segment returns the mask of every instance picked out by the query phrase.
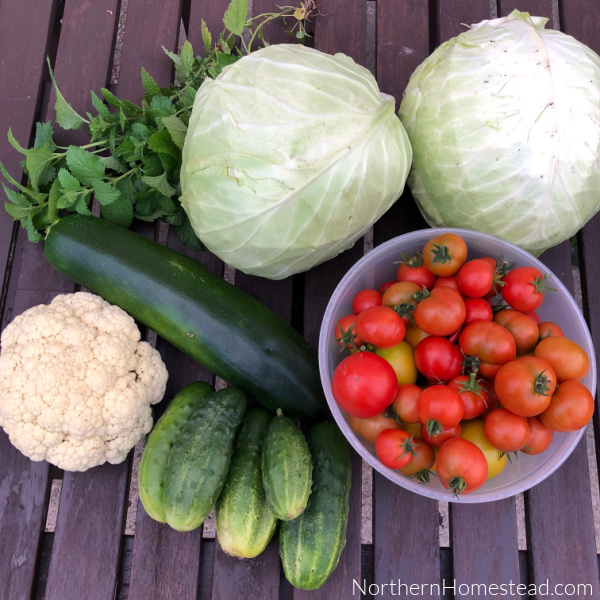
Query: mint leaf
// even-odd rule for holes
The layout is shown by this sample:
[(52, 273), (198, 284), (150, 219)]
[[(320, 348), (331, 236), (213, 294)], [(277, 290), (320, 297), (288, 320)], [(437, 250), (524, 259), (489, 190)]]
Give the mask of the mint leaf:
[(180, 159), (181, 154), (178, 148), (174, 143), (167, 129), (163, 129), (152, 134), (148, 141), (148, 148), (158, 153), (165, 153), (170, 155), (176, 159)]
[(53, 137), (53, 127), (51, 122), (44, 122), (46, 123), (36, 122), (36, 133), (34, 143), (34, 148), (38, 148), (42, 147), (45, 143), (50, 142), (51, 145), (54, 146)]
[(101, 99), (92, 91), (91, 96), (92, 104), (98, 113), (103, 118), (108, 121), (114, 121), (115, 117)]
[(11, 203), (5, 203), (4, 206), (7, 213), (16, 221), (20, 221), (27, 218), (30, 212), (31, 208), (30, 206), (22, 206)]
[(50, 181), (55, 177), (56, 173), (52, 163), (54, 162), (55, 158), (50, 142), (46, 142), (41, 148), (31, 148), (26, 151), (25, 166), (32, 186), (34, 190), (39, 191), (39, 186), (44, 185)]
[(148, 176), (144, 176), (140, 179), (149, 186), (157, 191), (164, 196), (169, 197), (173, 196), (177, 191), (168, 183), (167, 178), (167, 173), (163, 171), (162, 175), (152, 177)]
[(47, 58), (49, 72), (56, 95), (55, 109), (56, 113), (56, 122), (64, 129), (79, 129), (83, 124), (89, 122), (77, 113), (65, 99), (59, 89), (55, 80), (53, 71), (50, 64), (49, 58)]
[(121, 100), (106, 88), (102, 88), (101, 93), (105, 101), (111, 106), (124, 112), (127, 117), (135, 117), (142, 114), (142, 109), (138, 106), (131, 102), (126, 100)]
[(117, 189), (120, 191), (121, 197), (125, 199), (133, 205), (136, 201), (136, 190), (131, 178), (125, 178), (119, 180), (116, 184)]
[(223, 22), (226, 28), (233, 33), (239, 36), (241, 36), (246, 25), (246, 21), (248, 10), (248, 4), (247, 0), (231, 0), (231, 1), (224, 15)]
[(77, 213), (84, 216), (91, 216), (92, 214), (88, 207), (88, 203), (89, 199), (87, 194), (79, 198), (74, 207)]
[(48, 201), (48, 215), (50, 220), (53, 221), (57, 219), (58, 215), (58, 203), (61, 197), (62, 193), (62, 188), (60, 182), (57, 177), (53, 182), (49, 192)]
[(110, 155), (108, 156), (101, 156), (99, 157), (105, 167), (105, 169), (109, 169), (118, 173), (125, 173), (126, 169), (125, 165), (114, 156)]
[(90, 181), (93, 189), (95, 197), (102, 206), (111, 204), (120, 198), (120, 191), (115, 187), (101, 180), (95, 180)]
[(133, 205), (128, 201), (121, 199), (122, 200), (106, 205), (101, 205), (100, 209), (100, 213), (103, 218), (127, 229), (131, 224), (133, 220)]
[(11, 128), (9, 128), (7, 133), (7, 137), (9, 142), (12, 147), (20, 153), (26, 155), (27, 151), (26, 149), (21, 146), (14, 136)]
[(105, 169), (103, 164), (99, 157), (79, 147), (71, 145), (68, 149), (66, 153), (67, 164), (71, 172), (82, 184), (87, 185), (91, 184), (92, 180), (97, 179), (102, 179), (105, 173)]
[(31, 203), (26, 196), (8, 187), (2, 181), (2, 186), (6, 195), (10, 202), (17, 205), (30, 207)]
[(190, 221), (186, 218), (182, 225), (175, 226), (176, 233), (183, 243), (189, 248), (194, 251), (201, 251), (204, 249), (202, 244), (196, 235), (191, 225)]
[(182, 150), (187, 132), (187, 127), (179, 117), (171, 116), (167, 116), (160, 119), (171, 136), (173, 143)]
[(142, 84), (145, 90), (149, 95), (154, 96), (161, 95), (161, 89), (160, 87), (146, 70), (142, 66), (141, 73)]
[(177, 111), (171, 100), (165, 96), (153, 96), (150, 105), (152, 116), (165, 116), (174, 114)]
[(202, 39), (206, 52), (210, 52), (212, 45), (212, 37), (210, 31), (209, 31), (205, 21), (202, 18), (201, 23), (201, 33)]
[(72, 191), (77, 192), (81, 190), (81, 185), (77, 178), (72, 175), (66, 168), (60, 168), (58, 174), (58, 179), (64, 191)]
[(24, 194), (29, 197), (40, 205), (44, 203), (48, 195), (28, 188), (24, 186), (15, 180), (8, 172), (2, 163), (0, 161), (0, 174), (2, 174), (5, 179)]
[(180, 53), (181, 67), (184, 74), (186, 78), (191, 76), (192, 74), (194, 63), (194, 54), (192, 46), (190, 42), (186, 40), (183, 45)]

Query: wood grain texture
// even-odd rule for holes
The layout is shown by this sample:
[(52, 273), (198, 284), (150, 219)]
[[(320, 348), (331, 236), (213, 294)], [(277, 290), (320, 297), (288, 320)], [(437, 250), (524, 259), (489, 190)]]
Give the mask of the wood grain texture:
[[(388, 600), (403, 595), (408, 596), (405, 588), (400, 589), (397, 584), (416, 585), (423, 590), (421, 597), (428, 600), (440, 600), (442, 596), (440, 586), (439, 515), (437, 502), (426, 498), (400, 487), (375, 471), (373, 477), (374, 497), (373, 510), (374, 532), (374, 583), (378, 585), (380, 590), (377, 598)], [(392, 582), (396, 583), (395, 589), (390, 586)]]
[(466, 2), (463, 0), (445, 0), (447, 1), (437, 3), (437, 34), (435, 37), (438, 45), (468, 30), (468, 26), (478, 23), (491, 17), (489, 0), (470, 0)]

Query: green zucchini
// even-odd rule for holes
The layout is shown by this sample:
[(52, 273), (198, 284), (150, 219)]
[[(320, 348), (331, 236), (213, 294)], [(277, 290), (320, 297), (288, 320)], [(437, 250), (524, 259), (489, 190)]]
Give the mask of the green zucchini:
[(246, 397), (240, 389), (230, 387), (219, 390), (208, 395), (187, 421), (171, 451), (165, 473), (164, 495), (166, 522), (173, 528), (180, 531), (190, 531), (200, 526), (214, 507), (224, 484), (228, 471), (232, 454), (234, 437), (241, 422), (246, 408)]
[(235, 440), (233, 456), (225, 484), (217, 502), (215, 515), (217, 538), (222, 549), (229, 555), (242, 558), (253, 558), (262, 553), (275, 533), (278, 521), (271, 511), (267, 502), (261, 476), (261, 451), (272, 414), (263, 408), (257, 406), (250, 409), (245, 416)]
[(294, 520), (281, 522), (279, 537), (280, 555), (285, 576), (292, 585), (300, 589), (311, 590), (320, 588), (337, 566), (342, 551), (345, 546), (349, 507), (349, 496), (351, 480), (351, 463), (348, 443), (336, 425), (332, 423), (319, 423), (312, 428), (307, 437), (313, 463), (313, 488), (306, 510)]
[(148, 436), (138, 468), (138, 486), (140, 499), (144, 508), (149, 516), (153, 519), (160, 522), (166, 522), (164, 499), (164, 488), (166, 468), (171, 451), (189, 418), (209, 394), (215, 390), (208, 384), (203, 382), (193, 382), (181, 390), (173, 399)]
[(70, 214), (54, 224), (46, 236), (45, 255), (57, 271), (123, 309), (133, 317), (232, 385), (241, 389), (273, 412), (280, 408), (290, 417), (300, 419), (315, 419), (327, 409), (320, 381), (317, 353), (299, 333), (263, 305), (191, 258), (102, 219)]
[(290, 520), (296, 518), (306, 507), (311, 492), (312, 478), (312, 468), (311, 457), (305, 437), (292, 420), (278, 411), (277, 416), (272, 419), (268, 429), (266, 438), (262, 451), (262, 478), (267, 500), (274, 515), (280, 520)]

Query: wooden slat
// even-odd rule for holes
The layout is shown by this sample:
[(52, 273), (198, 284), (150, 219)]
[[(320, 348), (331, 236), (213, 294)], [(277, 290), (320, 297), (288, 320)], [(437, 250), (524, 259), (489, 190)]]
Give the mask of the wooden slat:
[[(285, 25), (281, 19), (276, 20), (267, 24), (263, 29), (264, 40), (271, 45), (281, 43), (293, 43), (296, 41), (294, 36), (289, 35), (285, 33), (286, 29), (291, 29), (294, 19), (288, 19)], [(254, 16), (277, 11), (276, 7), (272, 0), (254, 0), (252, 4), (252, 15)]]
[(472, 0), (466, 4), (463, 0), (449, 0), (437, 4), (437, 31), (436, 40), (438, 45), (466, 31), (468, 26), (491, 18), (489, 0)]
[[(27, 147), (36, 113), (40, 94), (46, 49), (54, 20), (54, 3), (17, 0), (4, 0), (0, 5), (0, 101), (2, 107), (0, 114), (0, 161), (18, 181), (22, 175), (19, 164), (23, 157), (8, 144), (6, 136), (9, 127), (22, 145)], [(0, 213), (0, 284), (4, 282), (13, 230), (13, 221), (3, 208), (5, 199), (4, 192), (0, 191), (1, 202)], [(2, 294), (0, 294), (0, 319), (3, 308)]]

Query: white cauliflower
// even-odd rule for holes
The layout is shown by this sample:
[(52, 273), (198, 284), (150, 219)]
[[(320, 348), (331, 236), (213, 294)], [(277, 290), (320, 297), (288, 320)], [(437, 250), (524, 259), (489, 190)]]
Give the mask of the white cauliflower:
[(38, 305), (17, 316), (2, 333), (2, 350), (0, 354), (0, 423), (14, 446), (34, 461), (45, 460), (67, 471), (83, 471), (106, 462), (115, 464), (123, 461), (132, 447), (153, 427), (151, 405), (163, 399), (168, 373), (158, 351), (140, 339), (140, 333), (132, 317), (121, 309), (90, 293), (79, 293), (58, 295), (49, 305)]

